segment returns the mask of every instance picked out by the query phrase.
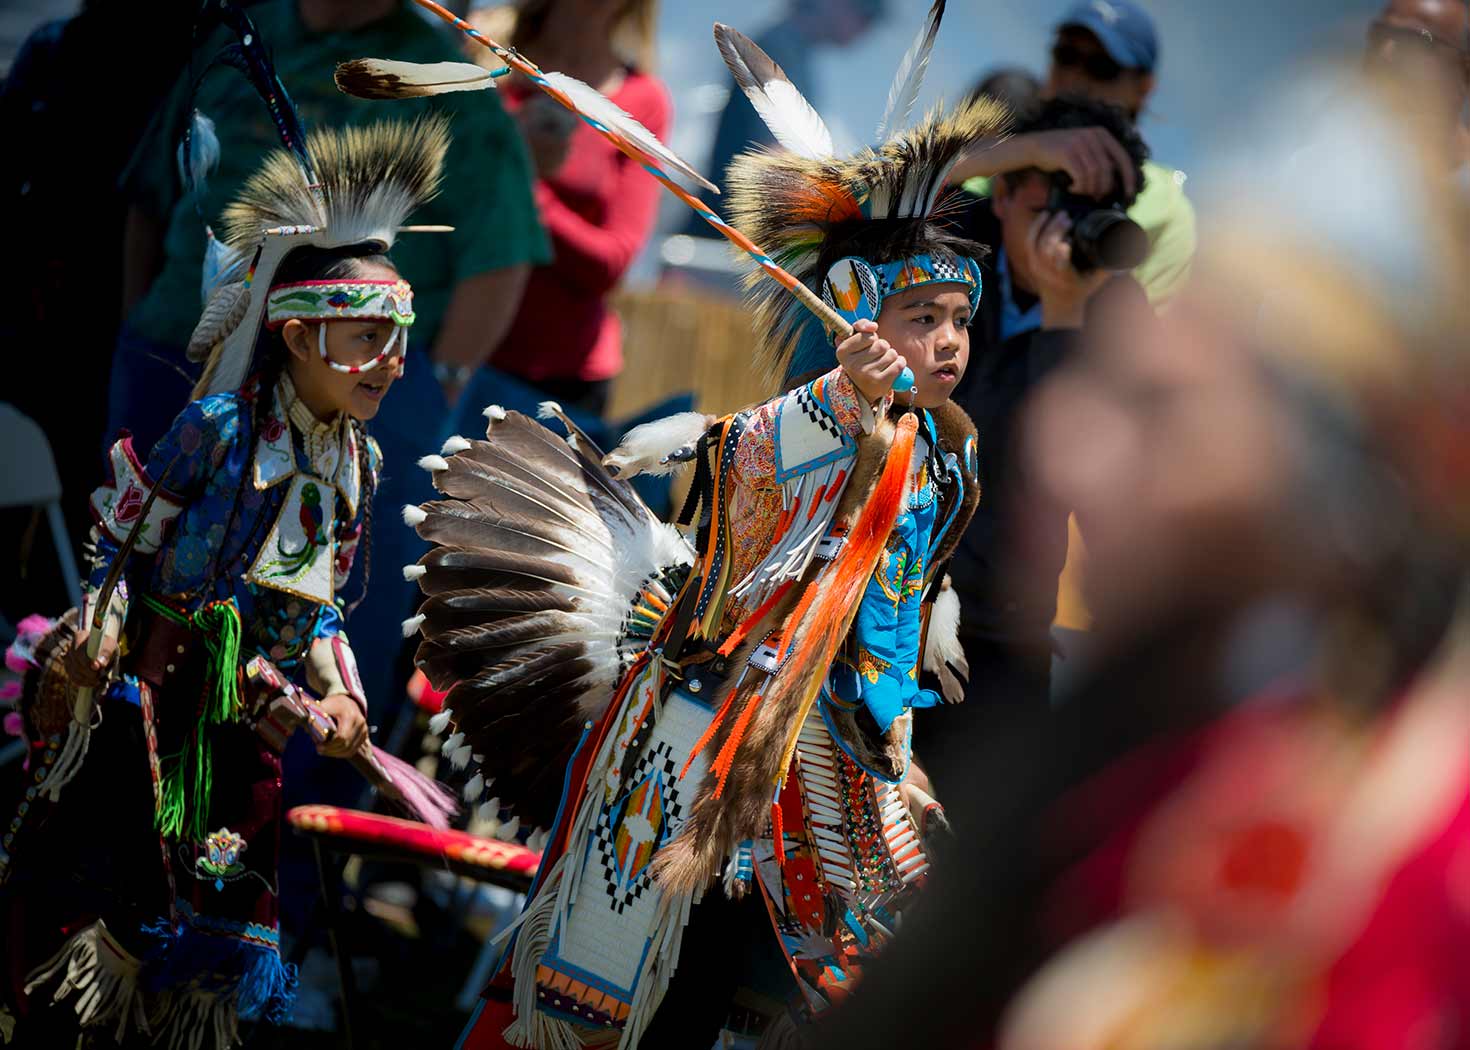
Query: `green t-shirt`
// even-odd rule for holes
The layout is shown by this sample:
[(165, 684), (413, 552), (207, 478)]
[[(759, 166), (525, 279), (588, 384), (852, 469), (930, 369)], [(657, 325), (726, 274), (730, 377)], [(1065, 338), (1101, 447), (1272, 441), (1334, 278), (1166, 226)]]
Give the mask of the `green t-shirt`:
[[(1196, 245), (1196, 226), (1193, 206), (1183, 191), (1184, 174), (1149, 160), (1143, 163), (1144, 186), (1128, 211), (1128, 216), (1146, 231), (1150, 241), (1150, 255), (1132, 272), (1155, 307), (1162, 306), (1181, 291), (1188, 278)], [(967, 180), (962, 186), (966, 191), (981, 197), (989, 196), (990, 178), (981, 176)]]
[(1145, 230), (1150, 240), (1150, 255), (1133, 272), (1154, 307), (1162, 306), (1180, 292), (1187, 281), (1196, 247), (1196, 226), (1194, 209), (1183, 189), (1185, 174), (1150, 161), (1143, 163), (1144, 187), (1128, 211), (1129, 216)]
[[(549, 262), (550, 250), (532, 198), (532, 174), (522, 139), (492, 90), (401, 101), (363, 101), (338, 92), (332, 77), (337, 63), (366, 56), (427, 63), (460, 59), (448, 35), (402, 5), (388, 17), (357, 30), (315, 33), (301, 25), (296, 0), (272, 0), (249, 8), (281, 78), (308, 130), (388, 119), (408, 120), (434, 110), (449, 117), (451, 137), (440, 195), (408, 219), (409, 223), (454, 225), (453, 234), (405, 233), (389, 254), (415, 291), (415, 342), (424, 350), (432, 345), (454, 285), (462, 279), (521, 263)], [(187, 116), (187, 74), (155, 117), (122, 178), (124, 193), (143, 211), (166, 222), (163, 269), (127, 321), (144, 338), (169, 346), (185, 347), (201, 312), (201, 271), (205, 239), (200, 213), (212, 224), (244, 180), (280, 141), (264, 103), (239, 72), (221, 65), (210, 70), (196, 96), (195, 107), (214, 122), (221, 149), (219, 167), (208, 178), (200, 209), (182, 189), (176, 166), (177, 143)], [(229, 38), (223, 31), (195, 54), (199, 69)]]

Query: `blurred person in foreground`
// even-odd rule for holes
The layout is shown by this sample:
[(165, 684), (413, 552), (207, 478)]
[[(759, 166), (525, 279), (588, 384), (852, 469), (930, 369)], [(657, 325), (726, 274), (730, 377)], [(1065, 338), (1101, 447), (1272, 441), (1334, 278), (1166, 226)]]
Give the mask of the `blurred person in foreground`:
[(1470, 1046), (1470, 913), (1463, 888), (1470, 843), (1470, 631), (1464, 582), (1470, 542), (1470, 391), (1467, 215), (1434, 150), (1409, 135), (1413, 122), (1355, 84), (1327, 79), (1334, 110), (1323, 115), (1321, 87), (1273, 95), (1271, 124), (1235, 157), (1192, 291), (1158, 326), (1106, 344), (1050, 383), (1031, 419), (1036, 471), (1092, 524), (1092, 600), (1105, 611), (1108, 656), (1071, 700), (1050, 712), (1003, 709), (974, 737), (968, 792), (977, 830), (936, 873), (933, 896), (814, 1045), (1040, 1048), (1441, 1048)]
[[(971, 326), (972, 364), (955, 394), (984, 437), (979, 447), (980, 505), (956, 552), (951, 577), (961, 608), (959, 630), (970, 669), (966, 705), (942, 707), (916, 725), (916, 745), (938, 783), (967, 764), (960, 728), (984, 717), (984, 707), (997, 702), (1045, 706), (1049, 700), (1059, 577), (1068, 554), (1068, 505), (1038, 496), (1018, 462), (1018, 421), (1037, 386), (1076, 353), (1084, 333), (1115, 323), (1120, 312), (1150, 310), (1135, 278), (1073, 256), (1072, 219), (1052, 194), (1063, 173), (1027, 166), (995, 177), (986, 198), (963, 193), (955, 221), (961, 236), (994, 247), (984, 264), (986, 290)], [(1091, 209), (1110, 204), (1118, 215), (1131, 203), (1148, 150), (1119, 109), (1082, 98), (1051, 99), (1021, 118), (1014, 131), (1018, 140), (1097, 132), (1109, 146), (1107, 175), (1084, 185), (1090, 196), (1075, 198)]]
[[(1057, 25), (1043, 97), (1080, 96), (1120, 108), (1135, 126), (1155, 88), (1160, 49), (1153, 18), (1133, 0), (1090, 0), (1073, 6)], [(1128, 213), (1149, 235), (1150, 252), (1133, 273), (1157, 308), (1179, 295), (1187, 280), (1196, 242), (1194, 209), (1183, 190), (1184, 174), (1148, 159)], [(985, 196), (992, 176), (1026, 167), (1068, 171), (1080, 192), (1106, 181), (1110, 167), (1116, 166), (1117, 150), (1101, 127), (1044, 135), (1015, 135), (996, 144), (984, 144), (958, 165), (951, 178), (976, 195)]]
[[(431, 491), (425, 477), (407, 466), (448, 435), (450, 401), (459, 391), (453, 377), (481, 364), (508, 329), (530, 267), (549, 258), (546, 240), (535, 215), (526, 150), (511, 120), (495, 102), (456, 94), (399, 103), (390, 116), (408, 120), (425, 113), (442, 113), (452, 119), (453, 139), (446, 161), (445, 183), (457, 189), (423, 206), (409, 222), (454, 226), (450, 234), (404, 236), (394, 260), (417, 291), (415, 342), (425, 352), (409, 355), (397, 391), (378, 417), (375, 434), (390, 467), (377, 491), (373, 506), (386, 522)], [(184, 355), (199, 308), (206, 223), (217, 224), (220, 210), (276, 141), (276, 128), (256, 97), (235, 78), (211, 72), (193, 92), (192, 107), (211, 121), (219, 146), (219, 165), (197, 193), (186, 193), (175, 172), (175, 145), (189, 113), (191, 82), (221, 43), (211, 36), (196, 49), (193, 67), (158, 114), (123, 179), (130, 201), (124, 281), (129, 310), (113, 361), (109, 434), (126, 426), (138, 448), (151, 447), (186, 401), (198, 369)], [(312, 127), (362, 126), (389, 116), (380, 106), (338, 92), (332, 76), (336, 63), (386, 52), (409, 61), (443, 61), (460, 57), (443, 30), (427, 23), (406, 0), (270, 0), (250, 7), (252, 18), (271, 47), (280, 78), (306, 123)], [(361, 671), (373, 721), (382, 721), (401, 695), (394, 675), (412, 588), (395, 570), (375, 575), (371, 599), (354, 625)], [(371, 560), (395, 567), (414, 561), (423, 548), (404, 528), (375, 531)]]
[(1463, 168), (1470, 157), (1470, 131), (1463, 120), (1470, 91), (1470, 5), (1460, 0), (1390, 0), (1368, 29), (1365, 66), (1369, 75), (1414, 97), (1415, 103), (1411, 110), (1415, 119), (1423, 121), (1426, 140), (1442, 144), (1446, 166), (1454, 169)]
[[(491, 362), (494, 367), (536, 386), (565, 406), (602, 416), (612, 383), (623, 364), (620, 320), (606, 301), (651, 235), (661, 189), (639, 165), (518, 74), (497, 92), (517, 121), (536, 167), (535, 201), (553, 246), (553, 260), (532, 270), (521, 303)], [(661, 139), (668, 138), (673, 110), (666, 87), (652, 73), (658, 0), (533, 0), (513, 7), (497, 7), (470, 16), (487, 35), (531, 55), (544, 68), (558, 70), (595, 87)], [(467, 397), (464, 411), (476, 414), (497, 396), (489, 387), (482, 397)], [(468, 419), (456, 431), (475, 431), (477, 420)], [(490, 53), (474, 44), (477, 59)]]

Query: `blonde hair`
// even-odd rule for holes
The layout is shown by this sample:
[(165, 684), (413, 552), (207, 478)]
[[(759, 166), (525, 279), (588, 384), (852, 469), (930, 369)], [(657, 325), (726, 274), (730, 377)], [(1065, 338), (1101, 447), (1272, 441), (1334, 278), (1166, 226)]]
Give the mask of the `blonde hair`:
[[(506, 46), (521, 47), (536, 39), (557, 0), (518, 0), (520, 2), (487, 7), (472, 11), (467, 19), (484, 34)], [(658, 0), (623, 0), (613, 28), (612, 45), (615, 53), (626, 63), (644, 73), (652, 73), (655, 62), (655, 44), (658, 14)], [(492, 54), (477, 46), (473, 56), (477, 62), (496, 64)]]

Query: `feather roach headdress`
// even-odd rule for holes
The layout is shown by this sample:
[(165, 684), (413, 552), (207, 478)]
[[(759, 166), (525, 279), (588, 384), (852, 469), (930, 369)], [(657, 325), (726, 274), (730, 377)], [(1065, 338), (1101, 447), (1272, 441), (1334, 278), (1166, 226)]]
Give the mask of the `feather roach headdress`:
[[(264, 321), (272, 277), (290, 251), (307, 246), (328, 249), (359, 247), (367, 254), (388, 251), (409, 214), (436, 194), (449, 139), (446, 120), (432, 116), (411, 123), (381, 122), (369, 126), (318, 130), (306, 136), (304, 153), (309, 169), (292, 150), (273, 151), (223, 213), (222, 240), (228, 249), (252, 260), (244, 274), (214, 290), (190, 342), (189, 353), (194, 360), (209, 355), (204, 394), (236, 389), (248, 374), (261, 325)], [(410, 323), (412, 313), (385, 295), (383, 310), (394, 309)], [(314, 184), (304, 178), (307, 169), (315, 174)]]
[[(204, 310), (186, 349), (190, 360), (208, 362), (195, 396), (236, 389), (248, 375), (261, 323), (289, 317), (384, 317), (405, 328), (412, 323), (411, 291), (405, 282), (339, 282), (336, 288), (317, 287), (288, 304), (269, 295), (276, 270), (291, 251), (304, 245), (327, 249), (360, 248), (364, 254), (388, 250), (408, 215), (436, 193), (448, 140), (447, 125), (437, 118), (409, 125), (391, 123), (308, 134), (272, 62), (263, 38), (247, 14), (230, 0), (209, 4), (195, 25), (195, 42), (218, 23), (235, 37), (190, 78), (195, 90), (212, 68), (223, 66), (239, 71), (259, 95), (275, 126), (282, 148), (270, 154), (224, 212), (221, 236), (205, 225)], [(179, 169), (186, 189), (198, 198), (207, 170), (217, 161), (219, 148), (208, 117), (195, 111), (184, 129), (179, 150)]]
[[(725, 63), (783, 149), (749, 151), (735, 158), (727, 173), (728, 213), (733, 223), (765, 248), (774, 261), (822, 297), (848, 321), (876, 317), (886, 296), (917, 284), (951, 282), (966, 284), (974, 300), (980, 293), (979, 247), (946, 231), (936, 222), (949, 172), (964, 150), (976, 141), (1005, 131), (1006, 109), (990, 100), (972, 101), (949, 113), (937, 106), (911, 127), (909, 122), (944, 10), (944, 0), (936, 0), (916, 40), (901, 62), (877, 133), (888, 140), (844, 159), (834, 155), (831, 135), (821, 117), (768, 55), (744, 35), (724, 25), (715, 25), (715, 37)], [(831, 365), (831, 344), (821, 326), (776, 285), (751, 272), (745, 286), (763, 336), (757, 361), (778, 381)]]

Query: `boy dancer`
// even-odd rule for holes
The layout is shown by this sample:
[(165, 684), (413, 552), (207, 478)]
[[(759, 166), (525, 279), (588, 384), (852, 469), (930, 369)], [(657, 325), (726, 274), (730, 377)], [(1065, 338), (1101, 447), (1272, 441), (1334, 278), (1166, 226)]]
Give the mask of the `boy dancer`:
[[(787, 394), (718, 421), (695, 413), (639, 429), (605, 460), (553, 404), (542, 407), (571, 431), (564, 443), (527, 418), (490, 406), (487, 441), (453, 440), (423, 463), (447, 498), (404, 513), (435, 549), (408, 570), (429, 597), (407, 628), (424, 632), (417, 660), (435, 686), (449, 689), (446, 751), (458, 765), (476, 764), (465, 797), (484, 806), (551, 829), (540, 883), (516, 929), (497, 987), (510, 998), (483, 1007), (466, 1046), (497, 1044), (563, 1048), (621, 1033), (621, 1046), (639, 1045), (674, 972), (689, 911), (706, 892), (759, 893), (811, 1012), (844, 993), (866, 958), (890, 937), (897, 914), (930, 865), (922, 835), (934, 802), (908, 786), (911, 712), (938, 699), (918, 686), (926, 608), (976, 500), (974, 430), (948, 397), (968, 361), (967, 324), (981, 289), (975, 246), (952, 237), (931, 219), (948, 170), (965, 146), (1003, 123), (990, 102), (930, 115), (877, 148), (844, 160), (831, 155), (830, 134), (773, 63), (738, 32), (716, 27), (728, 63), (782, 142), (798, 152), (745, 155), (730, 170), (732, 216), (854, 329), (835, 346), (775, 286), (753, 282), (762, 368)], [(682, 460), (697, 460), (694, 500), (704, 507), (694, 546), (647, 512), (625, 479)], [(918, 85), (904, 74), (894, 96), (909, 105)], [(929, 645), (954, 661), (952, 613), (945, 644)], [(931, 46), (940, 4), (917, 48)]]

